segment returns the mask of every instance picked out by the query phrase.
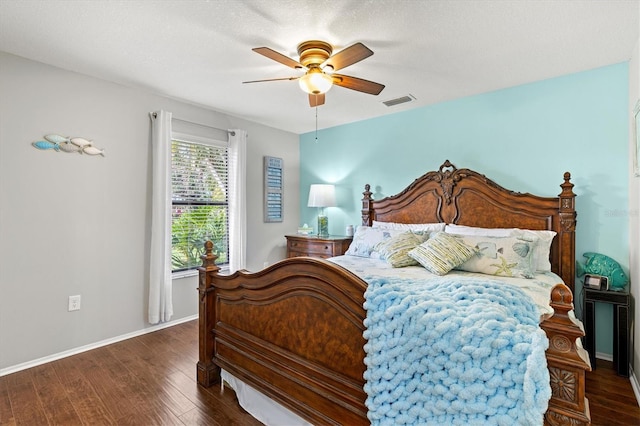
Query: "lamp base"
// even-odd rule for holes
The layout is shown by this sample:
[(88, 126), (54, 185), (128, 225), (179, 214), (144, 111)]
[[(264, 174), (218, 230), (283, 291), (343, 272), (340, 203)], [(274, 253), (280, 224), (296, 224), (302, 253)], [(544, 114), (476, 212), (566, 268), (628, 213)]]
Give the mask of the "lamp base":
[(327, 237), (329, 236), (328, 227), (328, 217), (324, 215), (318, 215), (318, 228), (317, 235), (320, 237)]

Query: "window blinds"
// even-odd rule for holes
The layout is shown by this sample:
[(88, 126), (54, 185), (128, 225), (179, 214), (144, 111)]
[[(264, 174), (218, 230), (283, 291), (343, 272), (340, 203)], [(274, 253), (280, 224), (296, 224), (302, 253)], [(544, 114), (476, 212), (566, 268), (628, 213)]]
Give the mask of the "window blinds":
[(174, 272), (200, 266), (204, 243), (208, 240), (213, 241), (218, 257), (216, 264), (228, 263), (228, 155), (225, 147), (179, 140), (173, 140), (171, 153), (172, 157), (172, 268)]

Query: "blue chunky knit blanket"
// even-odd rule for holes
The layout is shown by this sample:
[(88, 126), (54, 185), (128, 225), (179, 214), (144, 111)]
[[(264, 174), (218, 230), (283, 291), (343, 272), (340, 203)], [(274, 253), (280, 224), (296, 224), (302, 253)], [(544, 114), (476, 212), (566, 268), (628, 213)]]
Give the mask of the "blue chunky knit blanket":
[(401, 279), (371, 278), (365, 295), (367, 315), (365, 322), (365, 373), (368, 415), (372, 425), (541, 425), (551, 394), (545, 351), (548, 346), (546, 335), (539, 327), (539, 314), (535, 305), (521, 290), (501, 283), (469, 277), (445, 277), (433, 281), (414, 282)]

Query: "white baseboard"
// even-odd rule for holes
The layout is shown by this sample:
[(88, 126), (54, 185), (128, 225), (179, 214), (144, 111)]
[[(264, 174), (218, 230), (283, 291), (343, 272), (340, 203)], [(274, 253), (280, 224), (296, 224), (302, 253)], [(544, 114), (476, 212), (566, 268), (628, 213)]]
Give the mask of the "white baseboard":
[(136, 331), (97, 342), (58, 353), (30, 361), (5, 368), (0, 369), (0, 377), (50, 362), (101, 347), (145, 334), (153, 332), (199, 318), (197, 314), (187, 317), (156, 325)]
[(612, 354), (603, 353), (599, 352), (596, 352), (596, 357), (597, 359), (601, 359), (606, 361), (613, 362), (613, 358)]
[(629, 367), (630, 373), (630, 381), (637, 401), (639, 406), (640, 406), (640, 385), (638, 382), (637, 378), (633, 369), (630, 365)]

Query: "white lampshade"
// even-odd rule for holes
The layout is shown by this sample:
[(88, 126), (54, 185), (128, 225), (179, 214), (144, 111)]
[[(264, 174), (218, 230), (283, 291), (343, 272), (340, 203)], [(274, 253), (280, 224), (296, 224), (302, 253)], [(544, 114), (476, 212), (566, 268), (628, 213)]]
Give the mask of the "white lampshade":
[(335, 193), (335, 186), (330, 184), (312, 184), (310, 187), (308, 202), (308, 207), (332, 207), (336, 206)]

